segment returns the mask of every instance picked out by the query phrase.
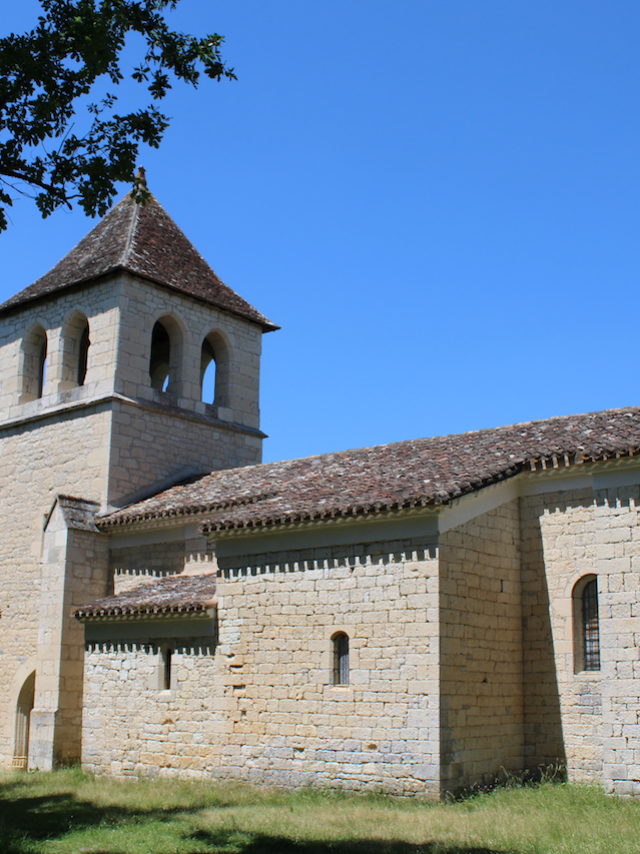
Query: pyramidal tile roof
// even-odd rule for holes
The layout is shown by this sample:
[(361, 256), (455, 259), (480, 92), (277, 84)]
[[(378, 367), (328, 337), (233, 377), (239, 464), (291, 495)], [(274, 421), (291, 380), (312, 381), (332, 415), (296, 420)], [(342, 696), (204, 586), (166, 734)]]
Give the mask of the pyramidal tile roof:
[(236, 293), (219, 278), (152, 194), (145, 204), (137, 204), (128, 193), (69, 253), (44, 276), (0, 305), (0, 313), (22, 304), (41, 298), (76, 284), (87, 283), (108, 273), (122, 270), (180, 292), (258, 323), (266, 332), (279, 328)]

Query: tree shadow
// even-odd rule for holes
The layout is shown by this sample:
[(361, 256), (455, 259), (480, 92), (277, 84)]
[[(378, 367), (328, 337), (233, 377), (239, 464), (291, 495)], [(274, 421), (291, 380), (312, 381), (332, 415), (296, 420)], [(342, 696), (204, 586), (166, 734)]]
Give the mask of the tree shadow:
[[(201, 830), (188, 837), (196, 843), (196, 847), (188, 849), (190, 854), (203, 854), (212, 850), (223, 852), (229, 846), (229, 851), (237, 851), (241, 854), (507, 854), (506, 850), (483, 847), (471, 847), (433, 841), (422, 843), (412, 843), (400, 840), (368, 839), (344, 840), (322, 840), (298, 841), (276, 835), (260, 834), (241, 841), (239, 831), (221, 830), (210, 832)], [(206, 847), (198, 847), (197, 842)]]
[[(80, 799), (71, 792), (26, 796), (18, 794), (25, 784), (17, 782), (0, 783), (0, 853), (5, 854), (32, 854), (44, 840), (62, 840), (67, 834), (99, 827), (106, 829), (138, 824), (142, 821), (170, 822), (178, 816), (194, 815), (204, 808), (217, 808), (214, 797), (203, 797), (202, 801), (184, 806), (155, 807), (149, 809), (119, 805), (98, 805), (89, 800)], [(236, 828), (221, 828), (209, 831), (201, 829), (182, 836), (184, 851), (190, 854), (210, 854), (210, 852), (246, 854), (506, 854), (506, 852), (484, 847), (462, 847), (434, 841), (418, 844), (397, 840), (368, 839), (299, 841), (278, 835), (256, 834)], [(90, 847), (92, 854), (123, 854), (123, 848), (118, 845), (101, 849)], [(232, 805), (226, 800), (218, 806), (226, 808)]]

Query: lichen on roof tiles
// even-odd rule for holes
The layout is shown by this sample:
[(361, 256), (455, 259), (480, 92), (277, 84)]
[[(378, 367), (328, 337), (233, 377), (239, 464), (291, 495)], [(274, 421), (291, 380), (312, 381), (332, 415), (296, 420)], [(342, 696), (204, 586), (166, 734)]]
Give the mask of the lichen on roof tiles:
[(91, 282), (109, 273), (121, 270), (181, 292), (257, 323), (267, 332), (278, 328), (219, 278), (152, 194), (146, 204), (137, 204), (128, 193), (69, 253), (44, 276), (0, 305), (0, 313), (72, 286)]
[(216, 577), (214, 573), (198, 575), (174, 575), (149, 581), (136, 588), (121, 594), (103, 598), (86, 605), (76, 607), (72, 614), (78, 619), (117, 617), (159, 616), (173, 614), (194, 615), (208, 610), (215, 604), (216, 586)]
[(640, 450), (640, 409), (636, 407), (557, 418), (454, 435), (422, 439), (216, 472), (175, 486), (141, 502), (116, 511), (100, 519), (101, 528), (171, 515), (207, 514), (206, 530), (217, 531), (235, 528), (250, 528), (315, 519), (362, 514), (402, 508), (436, 506), (524, 471), (547, 466), (565, 466), (637, 454)]

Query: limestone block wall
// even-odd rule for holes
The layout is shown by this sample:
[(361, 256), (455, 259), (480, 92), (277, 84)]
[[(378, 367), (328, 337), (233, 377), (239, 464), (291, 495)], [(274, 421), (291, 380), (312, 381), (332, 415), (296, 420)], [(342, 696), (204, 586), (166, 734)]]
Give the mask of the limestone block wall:
[(640, 794), (640, 520), (640, 486), (633, 485), (596, 489), (593, 511), (597, 526), (596, 547), (601, 627), (603, 776), (606, 790), (636, 796)]
[(455, 790), (489, 781), (504, 769), (518, 771), (523, 768), (524, 756), (521, 611), (520, 605), (519, 512), (517, 499), (440, 535), (441, 645), (440, 683), (441, 698), (442, 790)]
[[(85, 653), (85, 681), (82, 752), (83, 767), (91, 771), (121, 777), (140, 775), (179, 776), (186, 779), (215, 776), (219, 769), (219, 754), (228, 739), (228, 721), (224, 702), (224, 673), (215, 652), (215, 633), (202, 623), (174, 622), (169, 628), (157, 621), (127, 627), (128, 635), (125, 639), (89, 641)], [(162, 646), (168, 639), (172, 646), (171, 687), (164, 691), (162, 667)], [(111, 627), (113, 637), (123, 633), (119, 627)], [(205, 633), (197, 637), (189, 636), (193, 631)]]
[[(177, 638), (172, 676), (176, 681), (170, 694), (160, 691), (154, 676), (159, 647), (117, 637), (125, 630), (114, 622), (99, 647), (90, 647), (86, 657), (84, 739), (83, 763), (95, 772), (119, 775), (164, 773), (185, 776), (230, 776), (272, 784), (381, 788), (394, 792), (439, 793), (438, 577), (434, 543), (407, 541), (254, 556), (220, 572), (217, 641), (214, 653), (203, 654), (196, 641), (184, 651)], [(341, 630), (349, 636), (349, 684), (333, 684), (332, 636)], [(155, 630), (147, 629), (147, 643)]]
[(110, 414), (105, 408), (93, 407), (84, 410), (82, 419), (73, 413), (37, 421), (22, 428), (0, 428), (0, 511), (3, 528), (3, 546), (0, 555), (0, 570), (3, 580), (0, 590), (0, 668), (5, 689), (0, 694), (0, 764), (11, 763), (15, 732), (15, 704), (26, 676), (35, 669), (38, 634), (38, 620), (41, 585), (44, 517), (50, 510), (56, 493), (71, 491), (99, 502), (105, 498), (109, 455), (105, 437), (110, 433)]
[(154, 578), (183, 573), (198, 574), (216, 570), (215, 555), (207, 549), (205, 540), (201, 551), (193, 551), (188, 548), (194, 541), (187, 539), (177, 539), (164, 542), (146, 542), (127, 545), (112, 546), (109, 551), (109, 575), (112, 580), (112, 591), (116, 595), (135, 588)]
[[(174, 291), (156, 286), (135, 277), (123, 275), (121, 279), (123, 290), (119, 358), (116, 374), (116, 390), (128, 397), (136, 398), (141, 395), (154, 400), (149, 378), (152, 330), (157, 320), (163, 322), (170, 336), (175, 366), (170, 373), (168, 390), (175, 399), (179, 407), (203, 413), (210, 411), (223, 420), (259, 429), (259, 386), (262, 328), (257, 324)], [(213, 333), (219, 343), (219, 370), (224, 370), (227, 378), (225, 399), (210, 410), (201, 401), (200, 376), (202, 342)]]
[[(61, 406), (114, 392), (114, 366), (117, 352), (121, 294), (118, 278), (111, 278), (90, 287), (79, 287), (56, 293), (54, 298), (26, 304), (3, 316), (0, 331), (0, 421), (36, 416), (53, 406)], [(28, 400), (23, 383), (25, 349), (30, 333), (37, 325), (43, 328), (47, 336), (47, 366), (42, 398)], [(85, 384), (77, 387), (77, 364), (74, 371), (77, 343), (73, 340), (78, 331), (76, 321), (79, 315), (88, 319), (90, 342)]]
[[(522, 498), (523, 540), (523, 604), (525, 616), (525, 656), (527, 695), (527, 733), (533, 756), (539, 761), (561, 756), (563, 746), (570, 780), (602, 780), (608, 790), (626, 794), (640, 794), (640, 769), (638, 743), (640, 656), (640, 535), (638, 513), (640, 489), (637, 483), (599, 488), (594, 477), (594, 487)], [(597, 578), (600, 631), (601, 670), (593, 672), (580, 671), (580, 634), (573, 595), (574, 587), (587, 574)], [(611, 481), (634, 481), (633, 471), (624, 476), (614, 473), (600, 476)]]
[(524, 647), (527, 761), (530, 766), (565, 764), (570, 780), (602, 780), (602, 672), (576, 672), (572, 590), (582, 576), (598, 573), (597, 558), (598, 523), (595, 518), (595, 505), (591, 488), (532, 496), (521, 499), (523, 587)]
[(31, 715), (31, 731), (29, 749), (29, 767), (50, 770), (56, 765), (80, 760), (81, 754), (84, 638), (82, 628), (71, 615), (72, 608), (106, 595), (108, 545), (105, 538), (96, 533), (68, 528), (58, 506), (49, 522), (45, 533), (39, 609), (38, 647), (36, 661), (35, 704)]
[(131, 403), (115, 402), (111, 443), (109, 502), (116, 504), (127, 503), (128, 496), (166, 477), (174, 476), (188, 465), (200, 473), (258, 463), (261, 459), (262, 438), (254, 433), (214, 424), (204, 419), (189, 418), (184, 409), (151, 409)]
[(185, 560), (185, 551), (184, 540), (143, 544), (131, 546), (121, 546), (110, 549), (109, 556), (110, 576), (113, 580), (113, 593), (118, 594), (139, 586), (147, 580), (168, 575), (175, 575), (183, 572)]

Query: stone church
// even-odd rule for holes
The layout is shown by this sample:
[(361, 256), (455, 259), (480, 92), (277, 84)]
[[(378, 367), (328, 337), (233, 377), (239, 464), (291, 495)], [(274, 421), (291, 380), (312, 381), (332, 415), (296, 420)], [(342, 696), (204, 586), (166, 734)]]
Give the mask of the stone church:
[[(261, 783), (371, 789), (432, 796), (491, 780), (502, 771), (558, 767), (572, 780), (601, 781), (609, 792), (640, 794), (640, 408), (606, 411), (262, 465), (259, 396), (261, 336), (278, 328), (219, 279), (155, 199), (138, 208), (128, 195), (50, 272), (0, 306), (2, 581), (0, 592), (0, 758), (4, 767), (46, 769), (73, 761), (98, 774), (238, 778)], [(215, 397), (202, 401), (203, 375), (215, 365)]]

